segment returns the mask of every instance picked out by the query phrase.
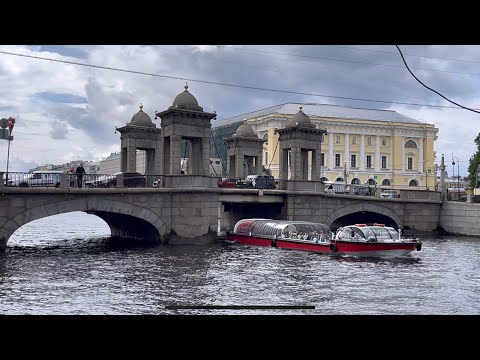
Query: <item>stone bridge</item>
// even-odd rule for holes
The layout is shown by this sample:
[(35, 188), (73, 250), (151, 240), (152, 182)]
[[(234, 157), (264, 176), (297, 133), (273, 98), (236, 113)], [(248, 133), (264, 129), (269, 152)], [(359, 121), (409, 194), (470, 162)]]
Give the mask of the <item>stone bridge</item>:
[(0, 250), (4, 250), (9, 237), (20, 227), (30, 222), (44, 217), (76, 211), (81, 211), (96, 215), (104, 220), (110, 227), (112, 236), (127, 237), (155, 243), (186, 244), (204, 244), (216, 241), (218, 233), (232, 228), (237, 220), (248, 217), (256, 217), (323, 222), (335, 229), (339, 226), (349, 223), (368, 222), (379, 222), (398, 227), (411, 228), (419, 232), (427, 232), (435, 230), (439, 225), (442, 201), (431, 196), (440, 193), (412, 191), (411, 197), (406, 191), (400, 199), (386, 199), (375, 197), (367, 197), (329, 194), (305, 191), (243, 189), (224, 189), (208, 187), (188, 188), (127, 188), (119, 189), (37, 188), (11, 188), (1, 187), (0, 192)]

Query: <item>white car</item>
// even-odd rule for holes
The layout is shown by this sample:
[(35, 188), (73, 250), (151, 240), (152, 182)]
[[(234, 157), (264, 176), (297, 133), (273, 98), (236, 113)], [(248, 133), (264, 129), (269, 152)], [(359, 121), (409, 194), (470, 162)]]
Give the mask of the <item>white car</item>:
[(24, 187), (59, 187), (60, 183), (60, 175), (64, 171), (49, 171), (46, 170), (42, 171), (34, 171), (33, 173), (24, 175), (14, 179), (10, 183), (9, 179), (9, 186)]
[(394, 190), (384, 190), (383, 192), (382, 190), (381, 197), (384, 198), (399, 198), (399, 194)]

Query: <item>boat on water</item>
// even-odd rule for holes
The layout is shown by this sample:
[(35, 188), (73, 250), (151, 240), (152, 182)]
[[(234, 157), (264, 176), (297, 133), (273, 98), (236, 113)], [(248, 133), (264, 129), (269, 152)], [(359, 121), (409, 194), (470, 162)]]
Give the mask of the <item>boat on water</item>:
[(278, 220), (257, 218), (239, 220), (234, 227), (233, 232), (227, 232), (226, 239), (229, 241), (242, 244), (261, 246), (270, 246), (280, 248), (302, 250), (326, 253), (331, 252), (330, 247), (330, 242), (333, 236), (329, 227), (325, 224), (302, 221), (296, 221)]
[(403, 238), (401, 234), (401, 230), (397, 231), (395, 228), (386, 226), (383, 224), (375, 223), (370, 225), (364, 224), (356, 224), (342, 227), (337, 230), (335, 237), (331, 242), (332, 251), (343, 255), (366, 256), (402, 256), (415, 251), (420, 251), (422, 247), (422, 242), (417, 238)]
[(240, 219), (235, 225), (233, 231), (227, 232), (226, 240), (235, 243), (250, 245), (283, 248), (341, 255), (362, 256), (387, 256), (392, 257), (405, 255), (415, 250), (420, 251), (422, 246), (421, 241), (417, 238), (408, 239), (402, 238), (401, 233), (391, 227), (387, 227), (382, 224), (358, 224), (341, 227), (334, 234), (326, 224), (300, 221), (277, 220), (260, 218)]

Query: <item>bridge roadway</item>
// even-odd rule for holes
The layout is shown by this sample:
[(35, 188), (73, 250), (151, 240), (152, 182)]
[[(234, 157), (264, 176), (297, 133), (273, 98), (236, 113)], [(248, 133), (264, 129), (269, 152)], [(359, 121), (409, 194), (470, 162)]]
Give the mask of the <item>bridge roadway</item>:
[(184, 244), (204, 244), (216, 241), (218, 233), (232, 228), (237, 220), (248, 217), (256, 217), (323, 222), (335, 229), (339, 226), (349, 223), (368, 222), (379, 222), (398, 227), (414, 229), (418, 232), (430, 232), (438, 228), (442, 202), (437, 192), (418, 191), (402, 192), (401, 199), (385, 199), (377, 197), (328, 194), (310, 191), (266, 190), (260, 191), (256, 189), (222, 189), (209, 186), (192, 188), (124, 188), (120, 189), (50, 188), (28, 188), (0, 187), (0, 251), (4, 250), (9, 237), (20, 227), (34, 220), (49, 216), (76, 211), (81, 211), (97, 215), (109, 225), (112, 236), (127, 237), (157, 243)]

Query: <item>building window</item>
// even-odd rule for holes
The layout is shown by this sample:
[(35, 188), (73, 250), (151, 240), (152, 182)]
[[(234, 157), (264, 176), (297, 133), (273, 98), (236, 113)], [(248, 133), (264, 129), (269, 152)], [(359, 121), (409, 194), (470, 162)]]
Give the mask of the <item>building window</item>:
[(341, 161), (340, 154), (335, 154), (335, 167), (340, 167)]
[(381, 161), (382, 165), (382, 169), (386, 169), (387, 167), (387, 156), (382, 156)]
[(367, 145), (372, 145), (372, 141), (371, 137), (368, 137), (367, 140)]
[(372, 166), (372, 157), (371, 155), (367, 155), (366, 162), (366, 166), (367, 168), (371, 168)]
[(419, 184), (417, 180), (412, 180), (409, 182), (409, 186), (419, 186)]
[(268, 163), (268, 152), (265, 152), (265, 164), (267, 167)]
[(386, 146), (387, 144), (387, 142), (386, 138), (382, 138), (382, 146)]
[(336, 138), (336, 143), (338, 143), (339, 145), (340, 141), (340, 136), (337, 135)]
[(416, 143), (412, 140), (408, 140), (405, 144), (405, 146), (403, 147), (408, 148), (417, 148), (417, 147)]
[(356, 167), (356, 156), (357, 155), (353, 154), (351, 156), (351, 167), (354, 168)]
[(384, 179), (382, 183), (382, 185), (386, 186), (390, 186), (391, 184), (389, 179)]
[(325, 154), (323, 153), (321, 153), (321, 166), (325, 166)]
[(412, 157), (408, 157), (408, 161), (407, 166), (408, 170), (413, 170), (413, 159)]
[(321, 137), (321, 142), (325, 142), (325, 136), (324, 135), (326, 134), (322, 134)]
[(354, 135), (352, 138), (352, 144), (356, 144), (356, 138)]

